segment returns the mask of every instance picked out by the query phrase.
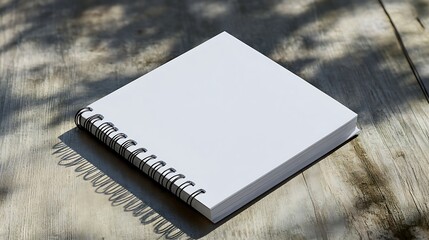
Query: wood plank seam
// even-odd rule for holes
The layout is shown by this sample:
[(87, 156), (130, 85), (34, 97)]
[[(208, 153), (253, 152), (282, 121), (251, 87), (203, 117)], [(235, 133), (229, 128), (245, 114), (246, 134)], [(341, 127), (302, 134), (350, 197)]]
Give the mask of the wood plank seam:
[[(394, 33), (403, 53), (415, 77), (420, 86), (421, 89), (425, 97), (429, 104), (429, 86), (425, 86), (425, 85), (418, 72), (405, 46), (398, 30), (396, 26), (386, 8), (382, 0), (378, 0), (378, 1), (381, 6), (391, 25), (394, 31)], [(418, 20), (424, 29), (423, 23), (422, 25), (418, 18), (417, 17), (417, 22)]]
[(418, 17), (416, 17), (417, 22), (418, 22), (423, 29), (425, 29), (425, 27), (420, 18)]

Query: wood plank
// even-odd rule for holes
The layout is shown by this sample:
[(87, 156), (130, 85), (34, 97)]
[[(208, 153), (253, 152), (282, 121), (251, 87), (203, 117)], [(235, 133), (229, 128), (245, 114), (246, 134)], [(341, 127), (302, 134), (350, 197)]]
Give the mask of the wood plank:
[(405, 1), (383, 0), (379, 0), (392, 24), (397, 35), (397, 38), (401, 45), (405, 56), (406, 56), (410, 66), (413, 70), (415, 76), (427, 98), (429, 102), (429, 51), (427, 46), (429, 45), (429, 32), (427, 28), (429, 28), (429, 4), (427, 1), (419, 0)]
[[(427, 124), (420, 125), (427, 117), (428, 110), (425, 102), (398, 44), (382, 10), (374, 3), (365, 1), (358, 4), (350, 4), (350, 11), (338, 12), (336, 18), (320, 17), (317, 29), (323, 38), (317, 41), (304, 52), (295, 50), (296, 54), (288, 61), (308, 62), (309, 55), (323, 63), (310, 70), (311, 76), (317, 79), (315, 85), (324, 90), (358, 112), (360, 116), (359, 122), (363, 130), (358, 138), (332, 155), (340, 154), (340, 158), (331, 160), (331, 156), (320, 163), (322, 172), (340, 171), (332, 178), (328, 175), (328, 180), (318, 178), (312, 181), (317, 185), (309, 190), (316, 192), (311, 196), (319, 196), (314, 202), (319, 205), (318, 209), (327, 209), (331, 212), (338, 208), (343, 209), (342, 219), (347, 223), (350, 236), (358, 235), (363, 238), (397, 237), (404, 238), (420, 234), (427, 236), (427, 217), (420, 213), (428, 211), (423, 199), (428, 195), (425, 187), (428, 180), (426, 167), (428, 157), (425, 149), (429, 149), (427, 143)], [(321, 174), (316, 174), (317, 167), (312, 167), (303, 174), (310, 179)], [(328, 197), (323, 197), (318, 184), (325, 187)], [(337, 228), (330, 224), (326, 224), (328, 233)], [(316, 7), (315, 14), (324, 16)], [(342, 235), (331, 235), (331, 239)], [(341, 199), (335, 203), (332, 199)], [(309, 34), (309, 39), (316, 39)], [(327, 168), (324, 164), (332, 164)], [(307, 31), (313, 31), (306, 26)], [(326, 201), (331, 207), (327, 208)], [(344, 189), (344, 185), (351, 185)]]
[[(153, 239), (170, 237), (216, 239), (282, 239), (429, 238), (429, 140), (429, 107), (403, 52), (388, 17), (378, 1), (339, 0), (267, 1), (191, 1), (173, 2), (153, 0), (120, 2), (43, 0), (21, 2), (4, 0), (0, 4), (0, 224), (0, 239), (88, 238), (98, 239), (102, 238)], [(213, 226), (179, 202), (124, 165), (119, 164), (120, 159), (91, 141), (84, 141), (78, 131), (74, 130), (73, 115), (77, 109), (109, 93), (223, 30), (229, 32), (310, 82), (359, 114), (358, 123), (363, 132), (358, 137), (225, 221)], [(427, 19), (426, 2), (415, 0), (404, 4), (391, 0), (383, 1), (421, 77), (427, 80)], [(92, 177), (97, 172), (116, 188), (100, 188)], [(75, 164), (69, 164), (77, 154), (83, 157)], [(83, 142), (87, 148), (77, 147)]]

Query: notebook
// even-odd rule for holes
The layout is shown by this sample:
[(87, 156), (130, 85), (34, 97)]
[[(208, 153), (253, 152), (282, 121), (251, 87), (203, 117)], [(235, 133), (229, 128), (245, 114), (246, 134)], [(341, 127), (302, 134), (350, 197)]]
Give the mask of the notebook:
[(229, 34), (223, 32), (106, 96), (79, 110), (75, 116), (76, 125), (93, 135), (159, 184), (215, 223), (224, 218), (357, 134), (359, 130), (356, 126), (357, 114), (294, 74)]

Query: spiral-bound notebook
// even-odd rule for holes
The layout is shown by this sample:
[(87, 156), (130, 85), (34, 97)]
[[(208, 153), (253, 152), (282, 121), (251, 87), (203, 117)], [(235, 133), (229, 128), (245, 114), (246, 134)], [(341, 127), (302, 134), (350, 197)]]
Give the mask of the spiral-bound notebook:
[(227, 33), (223, 32), (198, 46), (77, 112), (75, 118), (77, 126), (88, 131), (157, 182), (163, 187), (194, 208), (213, 222), (219, 221), (341, 144), (359, 132), (355, 124), (358, 115), (297, 76)]

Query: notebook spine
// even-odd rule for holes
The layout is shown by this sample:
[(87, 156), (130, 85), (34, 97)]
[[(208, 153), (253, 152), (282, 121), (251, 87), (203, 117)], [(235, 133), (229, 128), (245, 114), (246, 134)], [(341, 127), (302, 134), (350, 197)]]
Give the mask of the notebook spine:
[[(167, 163), (161, 160), (149, 162), (158, 158), (153, 154), (146, 156), (141, 159), (137, 156), (149, 152), (146, 148), (141, 147), (131, 151), (129, 148), (133, 146), (138, 146), (137, 142), (132, 139), (128, 139), (128, 136), (124, 133), (119, 132), (119, 130), (112, 122), (103, 122), (96, 127), (95, 122), (103, 121), (104, 116), (100, 114), (94, 114), (83, 119), (82, 114), (93, 111), (92, 107), (83, 107), (75, 115), (74, 121), (78, 128), (89, 132), (102, 142), (126, 159), (133, 165), (137, 167), (144, 172), (145, 167), (148, 168), (146, 174), (161, 185), (180, 198), (185, 188), (192, 186), (195, 186), (195, 183), (189, 180), (185, 181), (186, 176), (180, 173), (177, 173), (175, 168), (169, 167), (167, 169)], [(188, 195), (185, 201), (188, 204), (192, 206), (192, 202), (197, 196), (206, 192), (204, 189), (197, 189)], [(174, 189), (173, 187), (178, 180), (184, 181)], [(165, 170), (160, 171), (164, 166)], [(116, 145), (119, 145), (119, 149), (117, 149)], [(122, 138), (123, 142), (119, 143)]]

